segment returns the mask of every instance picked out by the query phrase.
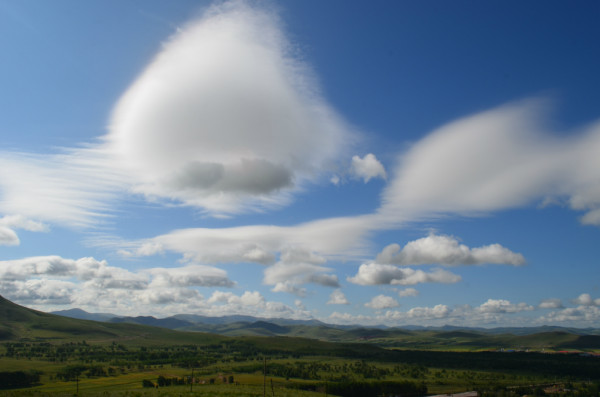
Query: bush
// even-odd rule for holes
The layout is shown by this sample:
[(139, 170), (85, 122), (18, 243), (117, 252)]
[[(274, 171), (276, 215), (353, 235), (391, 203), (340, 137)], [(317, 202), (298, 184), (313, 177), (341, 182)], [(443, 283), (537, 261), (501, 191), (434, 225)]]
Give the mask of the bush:
[(327, 385), (327, 392), (344, 397), (359, 397), (393, 396), (398, 395), (407, 396), (421, 396), (427, 394), (427, 387), (423, 384), (407, 381), (400, 382), (388, 381), (380, 382), (347, 382), (331, 383)]
[(0, 372), (0, 389), (9, 389), (18, 388), (29, 387), (33, 386), (39, 382), (41, 372), (37, 371), (31, 371), (27, 372), (21, 371), (16, 371), (14, 372)]

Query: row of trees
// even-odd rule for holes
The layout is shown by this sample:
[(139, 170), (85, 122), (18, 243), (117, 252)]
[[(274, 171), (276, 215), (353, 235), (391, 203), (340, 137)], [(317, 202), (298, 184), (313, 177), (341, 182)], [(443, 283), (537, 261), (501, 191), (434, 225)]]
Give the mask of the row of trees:
[(30, 387), (35, 385), (39, 383), (40, 379), (41, 372), (33, 370), (34, 371), (10, 371), (0, 372), (0, 389), (8, 389)]

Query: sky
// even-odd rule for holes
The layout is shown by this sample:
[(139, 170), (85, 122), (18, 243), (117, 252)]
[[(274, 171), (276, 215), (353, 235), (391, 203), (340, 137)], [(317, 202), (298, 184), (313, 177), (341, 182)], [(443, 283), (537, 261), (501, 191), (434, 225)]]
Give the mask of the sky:
[(240, 314), (272, 318), (315, 319), (334, 324), (498, 327), (551, 325), (600, 328), (600, 51), (600, 2), (450, 1), (153, 1), (0, 0), (0, 294), (16, 303), (46, 311), (79, 308), (92, 312), (163, 317), (183, 313), (217, 316)]

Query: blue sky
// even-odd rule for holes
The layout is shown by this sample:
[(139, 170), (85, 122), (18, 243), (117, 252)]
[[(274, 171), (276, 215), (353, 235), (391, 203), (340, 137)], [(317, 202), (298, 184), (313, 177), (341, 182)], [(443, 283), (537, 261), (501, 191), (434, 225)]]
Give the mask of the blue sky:
[(178, 313), (213, 315), (242, 314), (271, 317), (310, 318), (341, 324), (520, 326), (551, 324), (583, 327), (600, 325), (598, 242), (600, 238), (600, 144), (598, 24), (600, 5), (596, 2), (409, 2), (309, 1), (258, 2), (40, 1), (0, 1), (0, 107), (0, 294), (19, 303), (44, 310), (79, 307), (89, 311), (162, 317)]

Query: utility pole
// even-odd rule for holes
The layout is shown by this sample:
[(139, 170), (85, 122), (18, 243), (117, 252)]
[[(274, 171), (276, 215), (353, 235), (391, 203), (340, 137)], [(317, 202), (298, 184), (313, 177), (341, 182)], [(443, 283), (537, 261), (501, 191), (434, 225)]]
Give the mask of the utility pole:
[(264, 361), (263, 378), (263, 397), (266, 397), (266, 357), (264, 357)]
[(194, 367), (192, 363), (192, 370), (190, 382), (190, 392), (192, 392), (194, 380)]

